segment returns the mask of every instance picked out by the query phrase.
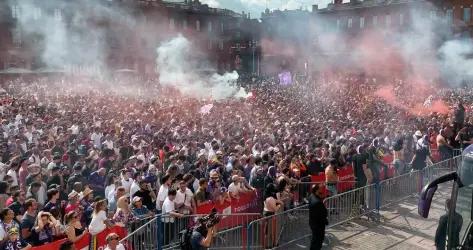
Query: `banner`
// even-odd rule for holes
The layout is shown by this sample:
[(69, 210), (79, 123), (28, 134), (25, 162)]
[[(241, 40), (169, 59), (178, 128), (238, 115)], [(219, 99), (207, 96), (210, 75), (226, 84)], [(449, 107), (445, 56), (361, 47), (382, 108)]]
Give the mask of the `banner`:
[(210, 201), (199, 206), (198, 206), (196, 210), (197, 214), (209, 214), (214, 207), (219, 214), (224, 214), (218, 226), (219, 229), (234, 227), (248, 222), (252, 219), (257, 219), (250, 216), (239, 216), (236, 214), (247, 213), (261, 213), (262, 209), (262, 202), (258, 202), (261, 200), (256, 192), (249, 192), (241, 194), (239, 199), (232, 199), (230, 203), (228, 201), (221, 203)]
[[(95, 239), (93, 243), (95, 244), (95, 248), (91, 249), (102, 250), (105, 248), (107, 244), (106, 240), (106, 236), (111, 233), (117, 233), (121, 239), (125, 238), (127, 236), (127, 232), (126, 228), (115, 226), (109, 229), (106, 229), (97, 235), (96, 235)], [(79, 240), (74, 243), (75, 249), (78, 250), (88, 250), (91, 242), (91, 234), (87, 234)], [(59, 249), (61, 244), (68, 239), (62, 239), (40, 246), (36, 246), (31, 249), (34, 250), (48, 250)]]
[[(337, 191), (340, 192), (344, 192), (354, 188), (355, 186), (355, 179), (353, 167), (350, 165), (337, 169), (337, 174), (339, 178), (339, 182), (337, 186)], [(326, 173), (322, 172), (318, 175), (312, 175), (311, 177), (311, 181), (315, 183), (325, 183), (325, 174)]]
[(94, 242), (95, 248), (93, 249), (100, 250), (104, 250), (107, 245), (106, 238), (108, 234), (112, 233), (116, 233), (120, 238), (121, 239), (125, 238), (127, 235), (127, 229), (123, 227), (118, 226), (114, 226), (110, 228), (107, 228), (103, 231), (95, 236)]

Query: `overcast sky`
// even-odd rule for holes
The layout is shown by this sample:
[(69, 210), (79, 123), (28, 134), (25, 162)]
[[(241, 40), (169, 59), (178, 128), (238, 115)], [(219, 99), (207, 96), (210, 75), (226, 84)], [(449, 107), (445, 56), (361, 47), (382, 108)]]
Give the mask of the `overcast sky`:
[(239, 13), (243, 11), (250, 12), (252, 17), (259, 18), (261, 14), (267, 7), (272, 10), (273, 9), (298, 9), (302, 7), (304, 9), (311, 10), (313, 4), (318, 4), (320, 8), (324, 7), (334, 0), (199, 0), (203, 3), (205, 3), (212, 7), (224, 8), (232, 10)]

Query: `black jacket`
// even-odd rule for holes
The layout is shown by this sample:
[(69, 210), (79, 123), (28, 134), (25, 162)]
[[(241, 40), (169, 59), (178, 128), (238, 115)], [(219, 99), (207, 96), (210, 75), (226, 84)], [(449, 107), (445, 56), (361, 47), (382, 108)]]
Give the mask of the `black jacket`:
[(324, 204), (323, 203), (322, 199), (313, 194), (311, 194), (309, 198), (309, 224), (312, 230), (319, 231), (323, 231), (325, 230), (325, 226), (328, 225), (328, 213), (326, 208)]

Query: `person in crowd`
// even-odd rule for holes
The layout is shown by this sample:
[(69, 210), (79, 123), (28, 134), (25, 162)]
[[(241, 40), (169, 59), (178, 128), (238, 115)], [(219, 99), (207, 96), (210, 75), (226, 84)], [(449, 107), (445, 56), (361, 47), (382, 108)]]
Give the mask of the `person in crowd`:
[(210, 247), (212, 243), (212, 241), (215, 236), (217, 232), (217, 230), (215, 226), (211, 228), (205, 228), (207, 229), (203, 232), (202, 232), (198, 230), (193, 230), (190, 240), (191, 249), (194, 250), (204, 250)]
[(8, 208), (5, 208), (0, 211), (0, 242), (3, 241), (8, 238), (8, 233), (11, 228), (15, 228), (19, 231), (19, 225), (15, 220), (15, 216), (14, 211)]
[(114, 224), (119, 226), (124, 227), (130, 223), (135, 220), (135, 219), (132, 212), (130, 208), (129, 199), (128, 197), (124, 196), (123, 196), (118, 199), (117, 204), (117, 209), (114, 215), (112, 220)]
[(132, 197), (134, 196), (136, 192), (140, 190), (140, 182), (142, 181), (142, 177), (140, 172), (136, 172), (133, 177), (133, 181), (131, 186), (130, 189), (130, 197)]
[(108, 201), (108, 207), (109, 213), (114, 214), (117, 208), (117, 204), (119, 199), (122, 197), (126, 196), (126, 192), (124, 187), (119, 186), (114, 193), (114, 195)]
[(33, 228), (35, 224), (38, 207), (38, 204), (35, 199), (30, 198), (26, 200), (24, 206), (26, 211), (25, 212), (23, 216), (20, 224), (21, 236), (22, 239), (29, 243), (33, 243), (34, 242), (34, 238), (32, 234)]
[(473, 144), (473, 125), (469, 124), (466, 124), (463, 128), (462, 127), (455, 138), (455, 141), (459, 142), (462, 150), (466, 149), (469, 145)]
[(121, 186), (123, 186), (124, 187), (126, 192), (129, 193), (130, 193), (130, 189), (133, 182), (133, 179), (131, 178), (132, 174), (132, 172), (127, 169), (123, 169), (121, 172)]
[(133, 199), (135, 197), (140, 197), (143, 204), (147, 208), (152, 211), (154, 211), (156, 207), (156, 196), (154, 190), (152, 189), (152, 185), (145, 180), (141, 180), (139, 183), (140, 190), (134, 193)]
[(169, 190), (171, 186), (172, 180), (170, 175), (166, 175), (162, 177), (161, 181), (162, 185), (160, 186), (156, 202), (156, 208), (159, 214), (161, 210), (162, 212), (162, 207), (166, 198), (168, 195)]
[(88, 231), (89, 230), (83, 228), (80, 222), (80, 217), (78, 213), (74, 211), (71, 211), (66, 214), (64, 219), (65, 229), (65, 236), (66, 234), (68, 240), (72, 242), (74, 242), (78, 241), (82, 238), (87, 235)]
[(179, 183), (179, 188), (176, 193), (176, 197), (174, 201), (177, 211), (182, 214), (186, 215), (195, 214), (196, 210), (196, 206), (195, 202), (194, 195), (191, 190), (187, 187), (187, 182), (184, 180), (180, 180)]
[(437, 145), (440, 155), (440, 160), (443, 161), (448, 159), (452, 157), (453, 155), (453, 151), (454, 147), (449, 143), (448, 144), (448, 139), (446, 129), (444, 128), (443, 130), (442, 128), (436, 138), (436, 141)]
[(106, 170), (105, 168), (101, 168), (96, 171), (92, 172), (89, 177), (89, 187), (94, 191), (94, 195), (104, 197), (105, 193), (105, 180)]
[(106, 179), (105, 196), (109, 201), (113, 196), (116, 189), (119, 185), (118, 179), (115, 175), (111, 174), (113, 175), (108, 175)]
[(65, 213), (66, 214), (67, 214), (72, 211), (79, 211), (80, 204), (79, 197), (79, 193), (74, 190), (72, 190), (68, 195), (68, 201), (64, 211)]
[(7, 194), (9, 187), (8, 183), (3, 181), (0, 181), (0, 210), (6, 207), (7, 203), (7, 199), (9, 198), (9, 195)]
[(311, 194), (309, 197), (309, 225), (312, 232), (312, 236), (310, 248), (312, 250), (318, 250), (322, 249), (322, 245), (324, 241), (325, 237), (325, 228), (328, 223), (328, 212), (323, 202), (323, 192), (321, 186), (317, 184), (314, 184), (311, 190)]
[(333, 159), (330, 159), (329, 164), (326, 168), (325, 171), (325, 181), (327, 189), (329, 192), (329, 196), (333, 196), (337, 194), (337, 185), (339, 180), (338, 178), (337, 169), (336, 165), (337, 163), (336, 159), (331, 158)]
[(165, 245), (170, 243), (174, 238), (176, 233), (176, 229), (175, 218), (182, 218), (184, 215), (178, 212), (175, 206), (175, 200), (177, 192), (176, 190), (171, 188), (168, 192), (167, 196), (163, 204), (162, 209), (162, 221), (164, 224), (164, 232), (163, 230), (164, 238), (164, 243)]
[[(447, 236), (448, 230), (447, 226), (449, 217), (449, 211), (452, 206), (452, 201), (447, 198), (445, 208), (447, 213), (440, 217), (438, 226), (435, 235), (435, 245), (437, 250), (442, 250), (446, 249)], [(454, 213), (454, 217), (452, 220), (452, 240), (449, 237), (450, 245), (454, 250), (460, 243), (460, 239), (459, 235), (462, 228), (463, 222), (463, 217), (459, 213), (455, 211)]]
[(50, 212), (51, 209), (56, 208), (56, 209), (60, 208), (59, 200), (59, 196), (60, 194), (58, 190), (54, 188), (47, 191), (48, 202), (46, 203), (42, 209), (42, 211), (49, 212)]
[(405, 173), (406, 165), (405, 167), (404, 152), (403, 153), (404, 146), (404, 142), (403, 138), (397, 138), (394, 143), (392, 147), (393, 153), (393, 164), (396, 169), (396, 171), (397, 175), (401, 175)]
[(20, 191), (18, 190), (14, 192), (12, 196), (12, 203), (7, 207), (10, 209), (14, 212), (16, 221), (21, 221), (21, 219), (25, 211), (24, 210), (24, 204), (26, 199), (26, 195), (24, 191)]
[(199, 206), (203, 203), (208, 201), (210, 199), (209, 195), (207, 191), (208, 186), (208, 182), (205, 178), (201, 178), (199, 181), (199, 187), (197, 191), (195, 193), (195, 197), (196, 205)]
[(106, 236), (106, 239), (107, 245), (104, 250), (125, 250), (125, 248), (120, 242), (120, 237), (115, 233), (111, 233)]
[(263, 216), (269, 217), (265, 222), (265, 236), (264, 245), (265, 249), (271, 248), (277, 245), (277, 223), (276, 219), (273, 215), (280, 211), (284, 204), (282, 201), (278, 200), (276, 195), (277, 191), (275, 184), (270, 183), (265, 187)]
[(108, 219), (106, 212), (107, 204), (106, 200), (100, 200), (96, 202), (95, 203), (91, 221), (88, 227), (88, 231), (93, 235), (96, 235), (104, 230), (108, 227), (110, 227), (113, 225), (111, 221), (111, 220)]
[(67, 192), (69, 193), (73, 190), (74, 184), (78, 182), (81, 183), (86, 184), (86, 177), (85, 179), (82, 172), (83, 168), (82, 165), (80, 162), (76, 162), (73, 167), (73, 172), (69, 177), (67, 180)]
[(8, 238), (0, 247), (0, 249), (5, 250), (27, 250), (32, 249), (32, 245), (20, 238), (18, 229), (16, 228), (10, 228), (8, 232)]
[(143, 219), (147, 217), (149, 217), (153, 215), (153, 212), (149, 210), (146, 206), (143, 205), (142, 198), (139, 196), (135, 196), (132, 201), (132, 206), (131, 211), (134, 217), (138, 218), (139, 219)]
[(58, 223), (54, 217), (50, 214), (52, 213), (40, 211), (36, 219), (35, 225), (32, 230), (33, 244), (35, 246), (43, 245), (44, 244), (53, 242), (55, 236), (59, 235), (59, 228), (57, 227)]
[(416, 148), (415, 153), (410, 163), (412, 166), (413, 170), (420, 170), (424, 169), (427, 165), (427, 160), (430, 160), (429, 156), (430, 156), (429, 144), (426, 136), (424, 136), (416, 142)]

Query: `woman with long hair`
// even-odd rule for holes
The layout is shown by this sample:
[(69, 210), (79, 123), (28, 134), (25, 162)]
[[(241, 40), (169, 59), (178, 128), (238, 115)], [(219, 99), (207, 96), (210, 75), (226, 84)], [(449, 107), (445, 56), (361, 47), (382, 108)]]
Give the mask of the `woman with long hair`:
[(133, 215), (129, 206), (129, 202), (128, 197), (123, 196), (118, 199), (117, 204), (117, 210), (113, 217), (113, 222), (117, 225), (123, 227), (124, 227), (131, 221), (135, 220), (135, 218)]
[(110, 227), (113, 225), (107, 217), (106, 211), (107, 207), (107, 204), (106, 200), (100, 200), (95, 203), (91, 222), (89, 226), (89, 232), (93, 235), (95, 235), (103, 231), (106, 227)]
[(65, 229), (65, 233), (67, 237), (71, 242), (75, 242), (79, 240), (83, 237), (88, 233), (88, 230), (83, 228), (80, 222), (80, 216), (74, 211), (70, 211), (72, 212), (67, 213), (64, 219)]

